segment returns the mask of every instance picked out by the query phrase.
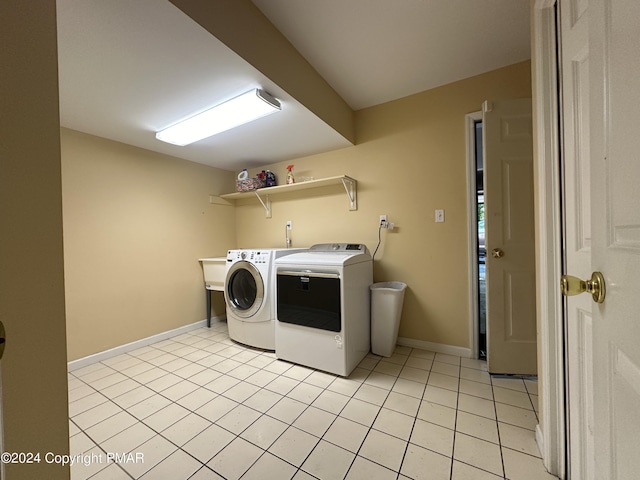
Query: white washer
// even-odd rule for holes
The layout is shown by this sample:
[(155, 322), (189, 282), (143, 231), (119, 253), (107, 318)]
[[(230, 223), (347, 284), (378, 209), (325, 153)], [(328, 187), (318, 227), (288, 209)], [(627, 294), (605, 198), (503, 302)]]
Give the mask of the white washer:
[(276, 328), (276, 354), (278, 358), (347, 377), (370, 350), (370, 286), (373, 280), (372, 269), (372, 259), (365, 245), (359, 244), (318, 244), (305, 251), (275, 260), (277, 285)]
[(302, 249), (255, 249), (229, 250), (226, 259), (226, 270), (224, 286), (228, 331), (230, 338), (238, 342), (251, 346), (269, 350), (275, 350), (275, 295), (274, 260), (282, 256), (302, 251)]

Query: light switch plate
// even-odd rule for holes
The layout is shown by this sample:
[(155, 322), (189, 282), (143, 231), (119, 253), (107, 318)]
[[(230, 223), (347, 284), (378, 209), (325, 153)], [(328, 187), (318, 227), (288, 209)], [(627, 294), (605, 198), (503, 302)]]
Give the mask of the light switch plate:
[(444, 212), (444, 210), (442, 209), (438, 209), (436, 210), (435, 211), (435, 222), (437, 223), (441, 223), (445, 221)]

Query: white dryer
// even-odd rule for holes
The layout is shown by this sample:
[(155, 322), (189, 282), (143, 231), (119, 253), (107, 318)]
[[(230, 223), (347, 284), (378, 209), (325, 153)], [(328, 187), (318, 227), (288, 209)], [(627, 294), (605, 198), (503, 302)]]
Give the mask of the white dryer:
[(302, 249), (258, 249), (246, 250), (229, 250), (226, 259), (226, 270), (224, 286), (228, 331), (230, 338), (238, 342), (251, 346), (269, 350), (275, 350), (275, 293), (274, 260), (282, 256), (302, 251)]
[(290, 255), (276, 260), (277, 297), (276, 314), (276, 354), (278, 358), (347, 377), (370, 350), (370, 286), (373, 282), (372, 259), (366, 246), (362, 244), (317, 244), (306, 251)]

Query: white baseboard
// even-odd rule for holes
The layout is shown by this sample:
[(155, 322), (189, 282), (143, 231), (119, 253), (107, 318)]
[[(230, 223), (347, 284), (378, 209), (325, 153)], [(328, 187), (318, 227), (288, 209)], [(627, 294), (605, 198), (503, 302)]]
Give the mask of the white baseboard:
[[(123, 345), (78, 359), (68, 362), (68, 372), (99, 362), (143, 347), (202, 327), (206, 327), (207, 323), (206, 319), (171, 330), (154, 335)], [(225, 315), (211, 318), (211, 325), (224, 320)]]
[(398, 337), (396, 344), (403, 346), (406, 346), (414, 348), (418, 348), (439, 353), (458, 356), (465, 358), (471, 358), (471, 351), (469, 348), (436, 343), (424, 341), (403, 337)]
[[(143, 347), (206, 326), (207, 319), (148, 337), (101, 352), (68, 362), (68, 371), (76, 370), (84, 367)], [(469, 348), (448, 345), (424, 341), (403, 337), (398, 337), (397, 342), (398, 345), (411, 347), (451, 355), (459, 356), (465, 358), (470, 358), (471, 352)], [(212, 325), (225, 320), (225, 315), (212, 317), (211, 321)]]

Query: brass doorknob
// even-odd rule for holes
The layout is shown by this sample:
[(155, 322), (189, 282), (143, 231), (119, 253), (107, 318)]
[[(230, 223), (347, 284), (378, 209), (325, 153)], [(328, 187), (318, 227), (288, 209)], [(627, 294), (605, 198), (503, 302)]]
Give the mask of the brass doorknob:
[(499, 248), (494, 248), (491, 252), (492, 257), (496, 258), (500, 258), (504, 256), (504, 251)]
[(602, 273), (593, 271), (591, 279), (585, 281), (577, 277), (566, 275), (561, 276), (561, 293), (566, 296), (571, 296), (586, 292), (591, 294), (595, 303), (603, 303), (606, 295), (605, 282)]

